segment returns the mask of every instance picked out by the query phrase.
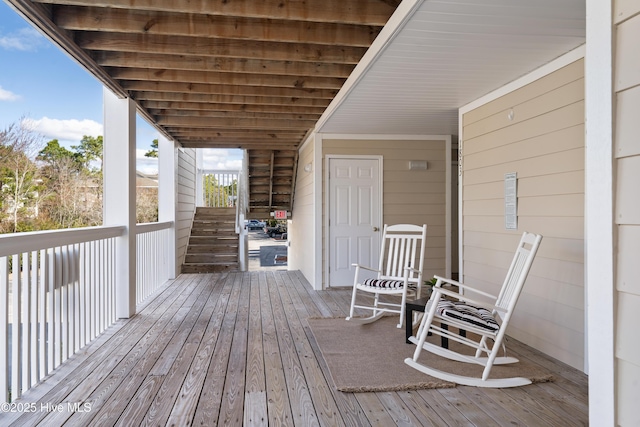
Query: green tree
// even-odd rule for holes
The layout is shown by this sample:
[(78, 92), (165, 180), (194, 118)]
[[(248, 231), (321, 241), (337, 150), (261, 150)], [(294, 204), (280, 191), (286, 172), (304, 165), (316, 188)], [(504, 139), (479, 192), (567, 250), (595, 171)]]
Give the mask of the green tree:
[(2, 156), (0, 160), (0, 192), (2, 212), (9, 215), (10, 227), (1, 227), (6, 231), (17, 232), (22, 228), (20, 223), (32, 220), (38, 216), (41, 188), (41, 181), (38, 176), (39, 170), (34, 160), (39, 149), (42, 144), (42, 137), (32, 129), (27, 127), (23, 119), (17, 124), (13, 124), (0, 132), (0, 144)]
[(145, 154), (145, 157), (156, 158), (158, 158), (158, 139), (154, 139), (151, 145), (152, 149), (147, 151)]
[[(75, 150), (78, 155), (79, 160), (85, 170), (93, 172), (102, 172), (103, 150), (103, 136), (94, 137), (85, 135), (80, 142), (80, 145), (70, 147)], [(100, 161), (100, 166), (97, 168), (91, 167), (94, 161)]]
[(91, 162), (100, 159), (102, 155), (101, 150), (102, 137), (92, 137), (84, 136), (79, 146), (72, 146), (73, 151), (61, 146), (57, 140), (50, 140), (44, 149), (39, 152), (38, 159), (42, 163), (41, 171), (46, 189), (44, 194), (48, 195), (43, 202), (43, 211), (51, 221), (48, 227), (59, 228), (67, 228), (100, 225), (102, 221), (102, 215), (101, 196), (102, 192), (101, 181), (101, 172), (91, 167)]
[(75, 153), (60, 145), (58, 139), (53, 139), (47, 143), (47, 145), (38, 153), (37, 160), (45, 163), (46, 167), (50, 168), (52, 172), (59, 173), (62, 167), (67, 165), (70, 161), (77, 164), (77, 169), (80, 170), (81, 164), (80, 154), (76, 152)]

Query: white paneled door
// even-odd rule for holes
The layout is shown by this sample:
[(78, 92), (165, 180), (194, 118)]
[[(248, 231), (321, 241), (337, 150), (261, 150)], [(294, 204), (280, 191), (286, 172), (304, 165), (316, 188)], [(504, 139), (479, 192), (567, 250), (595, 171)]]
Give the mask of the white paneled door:
[(329, 286), (350, 286), (353, 282), (354, 269), (351, 263), (356, 263), (377, 268), (381, 234), (381, 194), (380, 159), (334, 158), (329, 158)]

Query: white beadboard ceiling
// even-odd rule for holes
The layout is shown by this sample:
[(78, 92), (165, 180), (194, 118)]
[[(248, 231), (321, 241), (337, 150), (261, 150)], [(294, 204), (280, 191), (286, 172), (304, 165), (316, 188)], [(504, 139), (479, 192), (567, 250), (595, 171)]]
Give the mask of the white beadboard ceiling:
[(380, 35), (372, 47), (367, 62), (359, 65), (318, 123), (316, 131), (324, 133), (426, 135), (458, 133), (458, 108), (526, 74), (585, 43), (585, 0), (470, 0), (404, 1), (390, 20), (390, 27)]

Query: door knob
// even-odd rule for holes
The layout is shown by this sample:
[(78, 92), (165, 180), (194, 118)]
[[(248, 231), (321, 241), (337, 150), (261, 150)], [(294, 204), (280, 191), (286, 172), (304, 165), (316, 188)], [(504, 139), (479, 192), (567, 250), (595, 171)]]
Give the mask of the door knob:
[(374, 232), (378, 232), (379, 230), (379, 228), (374, 226), (373, 229)]

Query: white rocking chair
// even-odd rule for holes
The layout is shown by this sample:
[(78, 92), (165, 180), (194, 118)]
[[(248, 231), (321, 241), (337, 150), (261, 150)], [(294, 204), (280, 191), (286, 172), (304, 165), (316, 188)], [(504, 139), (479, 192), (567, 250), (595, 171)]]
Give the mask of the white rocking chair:
[[(520, 377), (497, 379), (488, 379), (493, 364), (508, 364), (518, 362), (514, 357), (498, 357), (498, 353), (503, 346), (505, 332), (542, 238), (543, 236), (525, 232), (521, 239), (499, 295), (495, 296), (452, 280), (438, 277), (431, 296), (426, 306), (426, 311), (416, 335), (409, 340), (417, 345), (413, 358), (404, 359), (406, 364), (428, 375), (463, 385), (500, 388), (521, 386), (532, 383), (529, 379)], [(458, 375), (435, 369), (418, 362), (419, 355), (423, 349), (443, 357), (462, 362), (477, 364), (485, 367), (481, 376), (477, 378)], [(425, 341), (429, 333), (475, 348), (475, 356), (465, 355)], [(471, 333), (471, 337), (462, 336), (450, 331), (450, 326)], [(460, 293), (441, 288), (445, 284), (451, 284), (458, 287)], [(491, 304), (473, 299), (478, 295), (491, 300)], [(473, 334), (479, 338), (473, 340)]]
[[(355, 273), (350, 313), (346, 320), (364, 324), (374, 322), (383, 316), (385, 312), (400, 313), (400, 319), (397, 327), (401, 328), (403, 324), (407, 294), (419, 299), (422, 282), (427, 225), (398, 224), (389, 226), (385, 224), (383, 231), (383, 242), (379, 259), (378, 270), (368, 267), (355, 264)], [(374, 295), (372, 305), (357, 304), (356, 299), (358, 291)], [(373, 314), (367, 318), (354, 317), (355, 308), (372, 310)], [(399, 304), (380, 300), (380, 295), (391, 295), (402, 296)], [(363, 279), (360, 274), (365, 270), (377, 273), (376, 278)]]

